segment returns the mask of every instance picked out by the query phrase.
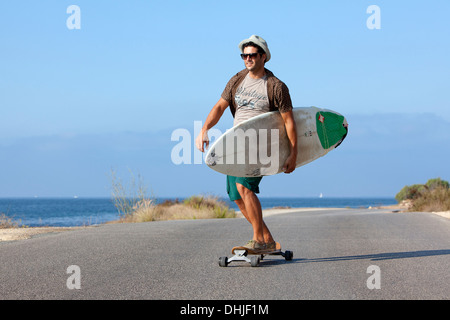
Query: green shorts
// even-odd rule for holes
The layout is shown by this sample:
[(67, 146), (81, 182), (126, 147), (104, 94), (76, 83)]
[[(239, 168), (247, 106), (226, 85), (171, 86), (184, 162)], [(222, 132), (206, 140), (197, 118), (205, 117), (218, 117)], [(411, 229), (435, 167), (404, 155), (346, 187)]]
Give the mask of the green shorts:
[(228, 176), (227, 174), (227, 192), (231, 201), (233, 201), (241, 199), (241, 197), (237, 189), (236, 184), (237, 183), (241, 184), (242, 185), (255, 193), (259, 193), (259, 184), (262, 179), (262, 177), (240, 177)]

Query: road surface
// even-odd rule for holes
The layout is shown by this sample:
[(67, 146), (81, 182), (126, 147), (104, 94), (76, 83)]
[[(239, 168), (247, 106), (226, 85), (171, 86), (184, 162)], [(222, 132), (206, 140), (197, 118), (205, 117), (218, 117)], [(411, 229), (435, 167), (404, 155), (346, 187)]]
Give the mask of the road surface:
[(293, 261), (286, 261), (281, 257), (268, 257), (256, 268), (244, 263), (234, 263), (225, 268), (218, 266), (218, 257), (226, 255), (231, 256), (231, 246), (245, 244), (252, 236), (251, 226), (243, 219), (194, 220), (105, 225), (66, 232), (42, 235), (27, 240), (0, 242), (0, 299), (185, 299), (189, 300), (268, 299), (296, 300), (301, 299), (450, 299), (450, 220), (430, 213), (394, 213), (387, 210), (347, 209), (304, 210), (292, 213), (275, 215), (266, 218), (266, 223), (283, 248), (294, 252)]

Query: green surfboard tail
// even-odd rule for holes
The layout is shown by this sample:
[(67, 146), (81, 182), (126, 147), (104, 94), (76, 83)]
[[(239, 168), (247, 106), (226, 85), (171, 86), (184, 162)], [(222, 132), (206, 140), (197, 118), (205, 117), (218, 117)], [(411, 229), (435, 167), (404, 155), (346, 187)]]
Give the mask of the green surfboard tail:
[(321, 144), (324, 149), (328, 149), (337, 143), (342, 141), (347, 135), (347, 128), (343, 127), (344, 121), (344, 116), (334, 113), (325, 111), (318, 111), (316, 114), (316, 123), (317, 131)]

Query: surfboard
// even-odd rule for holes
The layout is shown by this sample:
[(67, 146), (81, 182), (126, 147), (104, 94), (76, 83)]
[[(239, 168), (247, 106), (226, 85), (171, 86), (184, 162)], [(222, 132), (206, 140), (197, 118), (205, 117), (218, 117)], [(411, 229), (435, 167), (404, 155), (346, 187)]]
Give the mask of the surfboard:
[[(205, 157), (205, 162), (207, 166), (216, 171), (225, 174), (240, 177), (250, 177), (274, 175), (283, 172), (282, 168), (290, 152), (288, 139), (283, 119), (278, 111), (262, 114), (247, 120), (228, 130), (211, 145)], [(293, 114), (296, 125), (298, 150), (296, 168), (305, 165), (323, 156), (341, 144), (348, 133), (347, 122), (344, 116), (332, 110), (313, 107), (293, 108)]]

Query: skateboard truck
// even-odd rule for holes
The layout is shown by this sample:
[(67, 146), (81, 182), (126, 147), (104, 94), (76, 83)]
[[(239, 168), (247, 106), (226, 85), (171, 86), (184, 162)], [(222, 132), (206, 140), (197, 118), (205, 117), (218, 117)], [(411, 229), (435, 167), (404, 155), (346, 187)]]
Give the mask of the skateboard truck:
[(286, 261), (292, 260), (293, 256), (293, 252), (287, 250), (283, 253), (279, 244), (277, 242), (277, 248), (276, 250), (259, 253), (252, 252), (247, 249), (241, 247), (238, 249), (232, 249), (233, 256), (229, 259), (226, 255), (219, 258), (219, 266), (223, 267), (227, 267), (231, 262), (236, 261), (241, 261), (245, 262), (250, 263), (253, 268), (259, 266), (261, 260), (263, 260), (264, 256), (269, 255), (280, 255), (284, 257)]

